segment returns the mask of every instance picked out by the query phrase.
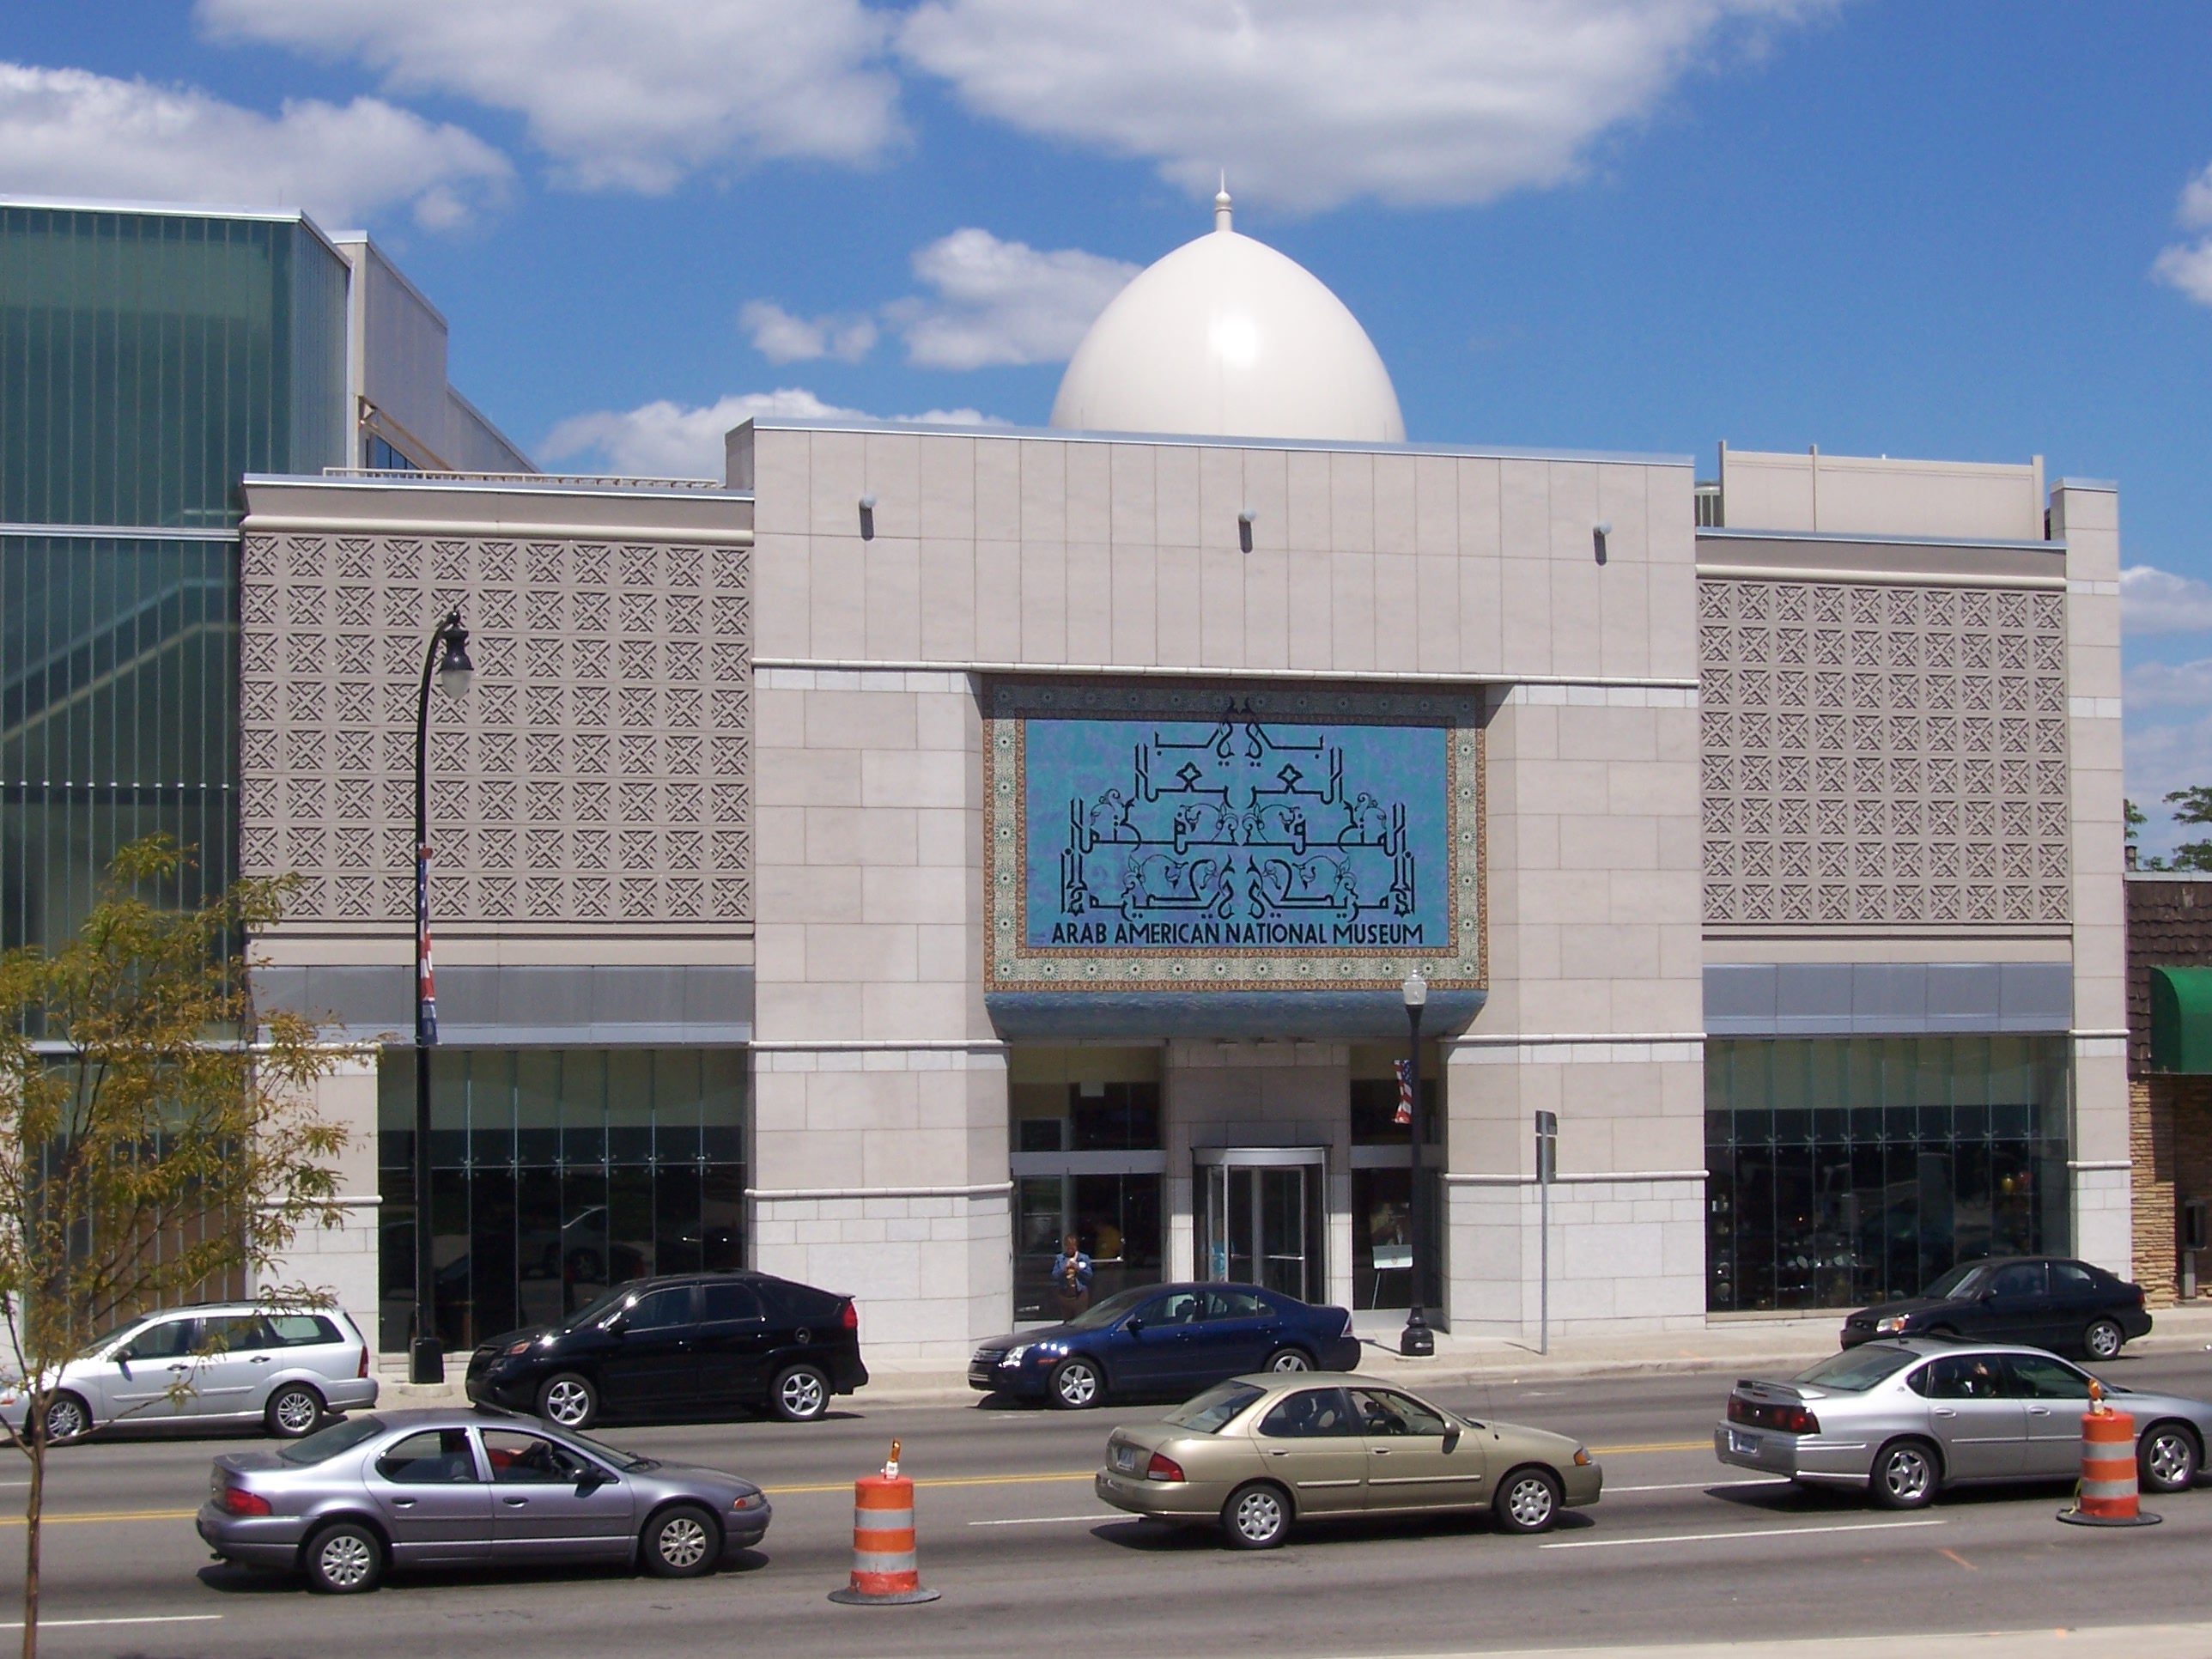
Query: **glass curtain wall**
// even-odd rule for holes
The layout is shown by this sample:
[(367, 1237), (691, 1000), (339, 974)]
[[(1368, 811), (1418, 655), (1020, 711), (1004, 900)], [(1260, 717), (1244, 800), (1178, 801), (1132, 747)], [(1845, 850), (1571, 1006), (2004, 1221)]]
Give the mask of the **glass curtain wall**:
[[(1016, 1048), (1010, 1056), (1011, 1152), (1015, 1200), (1014, 1310), (1018, 1321), (1056, 1320), (1128, 1286), (1158, 1282), (1163, 1272), (1164, 1167), (1158, 1050), (1148, 1048)], [(1094, 1262), (1094, 1278), (1087, 1299), (1052, 1281), (1052, 1263), (1069, 1232)]]
[[(432, 1206), (438, 1334), (449, 1351), (465, 1352), (483, 1340), (518, 1327), (559, 1321), (618, 1282), (656, 1273), (732, 1270), (743, 1265), (746, 1076), (742, 1049), (439, 1049), (432, 1055)], [(414, 1290), (414, 1051), (387, 1048), (380, 1070), (380, 1348), (401, 1352), (409, 1341)]]
[(1709, 1041), (1706, 1050), (1709, 1309), (1716, 1310), (1854, 1307), (1911, 1295), (1957, 1262), (2008, 1253), (2064, 1252), (2069, 1239), (2067, 1128), (2071, 1073), (2063, 1036), (1961, 1036)]

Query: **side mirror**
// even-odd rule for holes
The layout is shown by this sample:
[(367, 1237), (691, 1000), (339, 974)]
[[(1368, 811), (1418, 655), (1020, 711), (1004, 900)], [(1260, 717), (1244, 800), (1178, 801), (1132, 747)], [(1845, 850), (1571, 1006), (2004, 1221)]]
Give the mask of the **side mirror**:
[(1146, 1322), (1141, 1316), (1133, 1316), (1126, 1322), (1125, 1329), (1133, 1335), (1140, 1334), (1146, 1328)]
[(596, 1469), (587, 1469), (580, 1474), (576, 1485), (577, 1496), (586, 1496), (604, 1485), (611, 1484), (611, 1477)]
[(608, 1318), (602, 1327), (603, 1331), (611, 1335), (620, 1335), (627, 1329), (629, 1322), (626, 1313), (617, 1312)]
[(1455, 1425), (1448, 1427), (1442, 1441), (1442, 1450), (1448, 1455), (1455, 1449), (1461, 1438), (1461, 1430)]

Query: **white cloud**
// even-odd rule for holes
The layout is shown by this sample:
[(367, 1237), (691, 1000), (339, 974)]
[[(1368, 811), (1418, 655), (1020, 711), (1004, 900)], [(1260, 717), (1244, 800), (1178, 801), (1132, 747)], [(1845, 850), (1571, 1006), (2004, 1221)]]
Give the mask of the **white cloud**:
[(1482, 202), (1518, 187), (1550, 185), (1577, 175), (1589, 144), (1613, 125), (1646, 115), (1681, 75), (1778, 25), (1830, 9), (1827, 0), (1376, 0), (1352, 7), (1336, 0), (927, 0), (902, 26), (898, 47), (909, 63), (949, 81), (969, 108), (1024, 131), (1156, 162), (1164, 178), (1206, 197), (1226, 166), (1232, 191), (1309, 210), (1370, 195), (1396, 204)]
[(198, 0), (198, 19), (216, 38), (255, 40), (325, 57), (355, 58), (382, 74), (389, 91), (448, 94), (520, 115), (563, 180), (581, 187), (666, 192), (693, 171), (732, 161), (795, 157), (865, 163), (901, 140), (896, 78), (879, 64), (890, 22), (854, 0)]
[(794, 315), (772, 301), (750, 301), (741, 309), (739, 321), (755, 349), (774, 363), (832, 357), (846, 362), (858, 362), (872, 349), (878, 337), (875, 323), (865, 316), (822, 316), (810, 319)]
[(406, 206), (426, 228), (447, 228), (504, 194), (513, 171), (501, 153), (458, 126), (434, 124), (376, 99), (361, 98), (342, 106), (314, 100), (288, 100), (273, 117), (223, 101), (196, 89), (118, 79), (75, 69), (47, 69), (0, 62), (0, 177), (18, 191), (181, 203), (306, 207), (331, 227), (358, 222), (384, 210)]
[(2212, 629), (2212, 584), (2146, 565), (2124, 568), (2119, 574), (2123, 632), (2142, 635), (2185, 633)]
[(956, 369), (1065, 361), (1103, 307), (1138, 273), (1138, 266), (1076, 249), (1041, 252), (1018, 241), (1004, 241), (981, 228), (964, 228), (918, 251), (912, 258), (915, 275), (936, 292), (934, 299), (910, 298), (884, 308), (906, 340), (909, 361), (920, 366)]
[[(729, 395), (708, 406), (689, 407), (663, 399), (626, 411), (598, 411), (571, 417), (556, 425), (542, 448), (551, 461), (582, 457), (623, 477), (721, 479), (725, 475), (725, 434), (746, 420), (758, 418), (876, 420), (864, 411), (832, 405), (804, 388), (781, 388), (772, 392)], [(918, 424), (1003, 426), (1006, 422), (971, 408), (893, 417)]]
[(2124, 739), (2126, 796), (2145, 813), (2148, 821), (2139, 833), (2139, 843), (2146, 855), (2165, 856), (2179, 841), (2202, 839), (2204, 831), (2199, 826), (2179, 827), (2172, 823), (2164, 797), (2169, 793), (2212, 782), (2212, 714), (2191, 721), (2155, 725), (2129, 723)]
[[(2175, 287), (2197, 303), (2212, 306), (2212, 234), (2200, 234), (2197, 240), (2169, 246), (2159, 254), (2151, 270), (2154, 276)], [(2212, 232), (2212, 166), (2209, 166), (2185, 185), (2177, 204), (2175, 221), (2185, 231)]]

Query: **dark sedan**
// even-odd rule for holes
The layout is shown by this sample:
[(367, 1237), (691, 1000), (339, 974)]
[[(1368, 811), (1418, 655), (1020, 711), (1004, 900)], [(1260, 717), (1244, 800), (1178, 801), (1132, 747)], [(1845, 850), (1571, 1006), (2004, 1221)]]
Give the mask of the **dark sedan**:
[(769, 1503), (757, 1485), (712, 1469), (663, 1463), (501, 1413), (421, 1410), (356, 1416), (277, 1450), (228, 1454), (214, 1460), (209, 1498), (198, 1515), (198, 1531), (218, 1557), (244, 1565), (304, 1573), (313, 1588), (337, 1595), (373, 1590), (391, 1569), (600, 1563), (636, 1566), (660, 1577), (694, 1577), (763, 1537), (772, 1516)]
[(1256, 1371), (1355, 1370), (1360, 1349), (1346, 1309), (1312, 1305), (1254, 1285), (1182, 1284), (1135, 1288), (1109, 1297), (1066, 1323), (993, 1339), (975, 1352), (969, 1371), (971, 1387), (985, 1392), (1045, 1399), (1060, 1408), (1084, 1410), (1114, 1396), (1183, 1397), (1231, 1377)]
[(601, 1418), (708, 1417), (740, 1409), (767, 1409), (790, 1421), (812, 1420), (824, 1415), (833, 1395), (852, 1393), (869, 1380), (860, 1353), (857, 1314), (852, 1298), (757, 1272), (653, 1278), (619, 1285), (561, 1324), (510, 1332), (476, 1348), (467, 1370), (466, 1390), (472, 1401), (537, 1414), (566, 1430), (582, 1431)]
[(1919, 1335), (2017, 1344), (2078, 1352), (2099, 1361), (2115, 1357), (2125, 1342), (2147, 1334), (2154, 1326), (2141, 1288), (2092, 1265), (2067, 1258), (2017, 1257), (1990, 1259), (1958, 1266), (1929, 1284), (1921, 1295), (1862, 1310), (1846, 1317), (1840, 1343), (1846, 1349), (1878, 1339)]

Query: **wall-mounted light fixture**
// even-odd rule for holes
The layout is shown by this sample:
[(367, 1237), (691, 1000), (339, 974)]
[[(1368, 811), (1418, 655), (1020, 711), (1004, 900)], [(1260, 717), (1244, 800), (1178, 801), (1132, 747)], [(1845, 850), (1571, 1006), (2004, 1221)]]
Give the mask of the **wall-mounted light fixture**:
[(1608, 538), (1613, 528), (1610, 520), (1597, 522), (1593, 527), (1593, 539), (1595, 561), (1601, 565), (1607, 562), (1608, 553)]
[(1257, 517), (1256, 509), (1247, 506), (1239, 512), (1238, 518), (1240, 550), (1248, 554), (1253, 550), (1253, 527)]
[(863, 540), (872, 540), (875, 533), (874, 516), (877, 501), (876, 495), (869, 494), (859, 497), (860, 532)]

